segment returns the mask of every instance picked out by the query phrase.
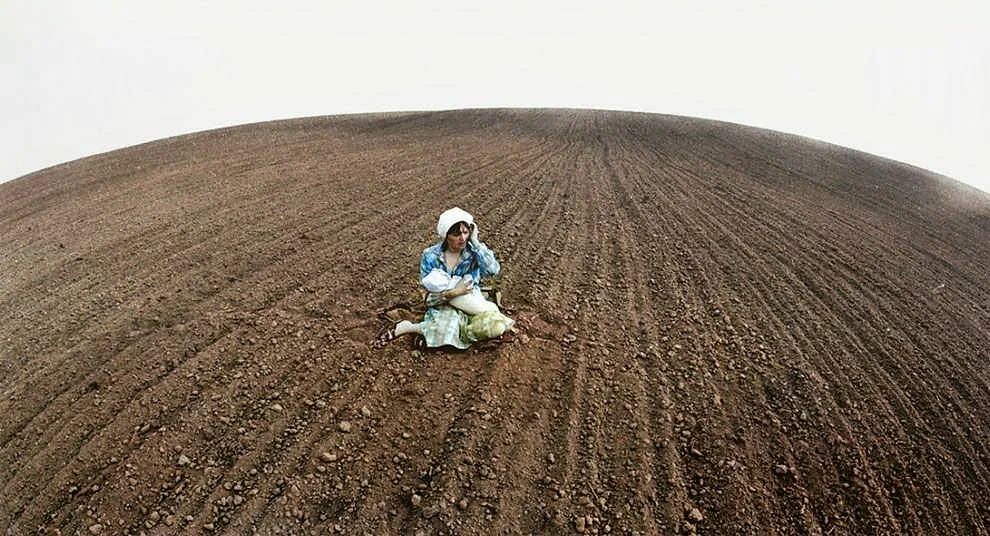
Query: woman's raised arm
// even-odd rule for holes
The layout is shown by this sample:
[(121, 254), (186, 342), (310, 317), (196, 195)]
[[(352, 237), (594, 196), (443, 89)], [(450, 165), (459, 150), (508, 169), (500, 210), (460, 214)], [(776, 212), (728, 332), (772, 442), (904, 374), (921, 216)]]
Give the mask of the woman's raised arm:
[(492, 251), (484, 243), (472, 237), (471, 244), (477, 258), (480, 271), (480, 277), (484, 278), (498, 274), (500, 270), (500, 265)]

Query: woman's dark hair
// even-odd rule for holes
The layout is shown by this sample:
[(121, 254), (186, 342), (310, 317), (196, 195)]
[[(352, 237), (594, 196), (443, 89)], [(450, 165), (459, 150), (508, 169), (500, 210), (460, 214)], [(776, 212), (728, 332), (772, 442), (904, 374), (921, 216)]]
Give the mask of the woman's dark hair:
[(453, 234), (457, 234), (462, 231), (459, 229), (462, 225), (467, 227), (470, 232), (470, 226), (467, 222), (461, 221), (454, 224), (447, 230), (446, 235), (449, 236)]

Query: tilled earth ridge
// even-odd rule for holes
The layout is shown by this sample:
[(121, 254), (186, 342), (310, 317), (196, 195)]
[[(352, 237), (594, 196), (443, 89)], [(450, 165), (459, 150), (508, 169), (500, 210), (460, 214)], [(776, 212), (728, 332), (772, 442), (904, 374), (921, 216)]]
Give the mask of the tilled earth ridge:
[[(729, 124), (671, 116), (583, 110), (467, 110), (323, 117), (249, 125), (171, 138), (51, 167), (0, 187), (0, 528), (8, 534), (768, 534), (990, 534), (990, 373), (990, 196), (931, 172), (808, 139)], [(504, 269), (496, 281), (521, 329), (503, 341), (464, 351), (417, 351), (407, 339), (373, 351), (382, 308), (415, 300), (419, 255), (432, 241), (436, 215), (455, 204), (473, 213)]]

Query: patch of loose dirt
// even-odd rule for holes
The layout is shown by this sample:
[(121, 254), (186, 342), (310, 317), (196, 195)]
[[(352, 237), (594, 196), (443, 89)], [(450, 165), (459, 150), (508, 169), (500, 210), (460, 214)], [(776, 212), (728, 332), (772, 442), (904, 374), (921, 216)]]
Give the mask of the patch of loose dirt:
[[(811, 140), (723, 123), (657, 115), (571, 110), (482, 110), (317, 118), (250, 125), (167, 139), (57, 166), (0, 186), (0, 527), (6, 533), (440, 534), (444, 533), (727, 534), (988, 534), (990, 514), (990, 196), (922, 170)], [(499, 283), (524, 330), (512, 340), (463, 352), (418, 352), (405, 341), (372, 351), (380, 308), (415, 299), (418, 261), (439, 212), (455, 204), (473, 212), (504, 268)]]

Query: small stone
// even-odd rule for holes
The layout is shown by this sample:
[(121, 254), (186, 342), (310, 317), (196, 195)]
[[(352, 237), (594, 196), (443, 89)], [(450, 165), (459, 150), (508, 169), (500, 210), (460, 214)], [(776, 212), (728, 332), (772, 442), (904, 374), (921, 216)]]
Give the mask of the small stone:
[(271, 407), (272, 410), (277, 411), (283, 411), (284, 408), (280, 405), (281, 404), (276, 403), (271, 406)]
[(457, 504), (457, 505), (460, 510), (466, 510), (468, 507), (469, 503), (467, 499), (466, 498), (462, 498)]
[(362, 415), (365, 417), (370, 417), (372, 414), (370, 409), (366, 406), (362, 406), (360, 410)]
[(348, 421), (342, 421), (338, 423), (338, 429), (342, 432), (346, 433), (350, 433), (352, 429), (352, 424)]
[(579, 533), (584, 533), (586, 528), (586, 520), (584, 516), (578, 516), (575, 521), (575, 530)]
[(101, 524), (97, 523), (98, 524), (89, 525), (88, 530), (91, 534), (98, 534), (102, 533), (103, 529), (103, 527)]
[(556, 462), (555, 457), (553, 453), (549, 453), (547, 456), (547, 461), (552, 464)]
[(417, 494), (413, 494), (411, 497), (411, 502), (413, 506), (418, 506), (420, 505), (422, 501), (422, 497), (421, 496)]
[(787, 465), (783, 464), (778, 464), (774, 466), (774, 470), (775, 474), (783, 476), (783, 475), (787, 475), (789, 472), (789, 468)]
[(215, 527), (213, 523), (208, 523), (204, 525), (203, 524), (203, 528), (208, 531), (212, 531), (216, 528)]
[(177, 519), (175, 515), (167, 515), (165, 519), (165, 524), (168, 526), (172, 526), (176, 523)]
[(186, 466), (190, 464), (191, 460), (184, 454), (180, 454), (178, 458), (177, 462), (179, 466)]
[(153, 523), (157, 523), (160, 519), (160, 514), (157, 510), (150, 513), (149, 520), (153, 522)]
[(691, 508), (688, 514), (688, 519), (696, 523), (703, 521), (704, 517), (700, 510), (696, 508)]
[(336, 454), (324, 451), (319, 454), (319, 459), (323, 461), (328, 463), (333, 462), (337, 460), (337, 456)]

